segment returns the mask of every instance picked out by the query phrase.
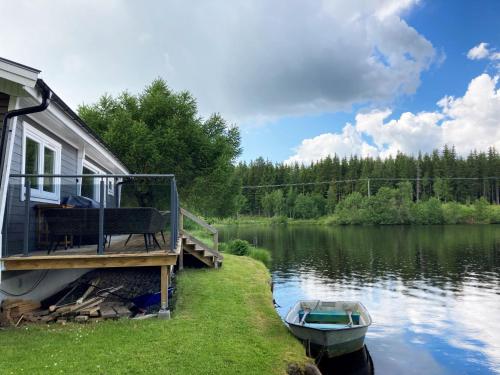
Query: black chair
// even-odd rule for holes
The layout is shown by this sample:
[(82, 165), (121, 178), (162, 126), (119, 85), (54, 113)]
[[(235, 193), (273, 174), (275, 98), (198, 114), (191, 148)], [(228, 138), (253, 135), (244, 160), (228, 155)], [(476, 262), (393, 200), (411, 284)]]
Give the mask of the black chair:
[[(143, 234), (145, 243), (146, 250), (149, 250), (149, 243), (151, 238), (153, 246), (161, 247), (155, 235), (160, 232), (165, 243), (165, 238), (163, 232), (168, 222), (169, 214), (162, 213), (155, 208), (148, 207), (146, 208), (104, 208), (104, 226), (103, 234), (106, 236), (129, 234), (126, 245), (133, 234)], [(49, 246), (49, 252), (56, 249), (62, 236), (71, 236), (78, 238), (80, 245), (82, 236), (91, 238), (94, 243), (98, 242), (99, 236), (99, 209), (93, 208), (55, 208), (45, 210), (44, 214), (48, 227), (49, 233), (51, 237), (51, 243)], [(53, 246), (56, 241), (55, 249)]]

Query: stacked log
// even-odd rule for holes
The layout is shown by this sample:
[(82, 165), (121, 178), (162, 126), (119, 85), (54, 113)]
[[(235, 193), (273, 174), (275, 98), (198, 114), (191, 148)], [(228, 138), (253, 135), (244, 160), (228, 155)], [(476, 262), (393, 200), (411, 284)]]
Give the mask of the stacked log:
[(40, 302), (18, 299), (7, 299), (2, 302), (0, 316), (0, 324), (3, 326), (17, 326), (23, 322), (43, 323), (56, 322), (64, 324), (70, 321), (80, 322), (95, 321), (125, 317), (129, 317), (131, 313), (129, 304), (121, 301), (107, 301), (107, 299), (122, 288), (122, 286), (96, 290), (96, 284), (91, 284), (82, 296), (82, 297), (71, 303), (64, 303), (64, 300), (46, 309), (41, 309)]

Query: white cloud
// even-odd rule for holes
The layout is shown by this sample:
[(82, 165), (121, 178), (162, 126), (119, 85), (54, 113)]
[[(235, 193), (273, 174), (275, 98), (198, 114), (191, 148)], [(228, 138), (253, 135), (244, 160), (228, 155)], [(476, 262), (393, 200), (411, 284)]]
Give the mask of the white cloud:
[(352, 155), (375, 156), (377, 153), (377, 149), (363, 141), (361, 134), (353, 125), (347, 124), (343, 129), (341, 133), (326, 133), (310, 139), (305, 139), (298, 148), (296, 154), (288, 159), (286, 163), (304, 162), (308, 162), (325, 158), (334, 151), (339, 155)]
[(164, 76), (174, 88), (190, 90), (198, 100), (202, 113), (217, 111), (233, 120), (252, 122), (256, 119), (276, 118), (281, 116), (332, 111), (349, 108), (354, 103), (391, 101), (397, 95), (414, 93), (420, 82), (420, 75), (435, 59), (435, 51), (430, 42), (404, 21), (403, 15), (415, 8), (418, 0), (330, 0), (308, 1), (290, 0), (180, 1), (176, 0), (140, 2), (126, 1), (50, 1), (4, 0), (1, 13), (10, 15), (4, 19), (3, 28), (16, 32), (0, 33), (0, 55), (40, 68), (50, 85), (73, 105), (92, 101), (105, 92), (115, 94), (126, 89), (134, 93), (157, 76)]
[(404, 113), (397, 119), (388, 120), (391, 110), (377, 110), (357, 115), (355, 125), (346, 124), (341, 133), (326, 133), (310, 139), (303, 140), (294, 154), (286, 162), (308, 163), (334, 154), (345, 156), (353, 154), (386, 157), (390, 155), (396, 155), (398, 151), (415, 155), (419, 151), (428, 152), (446, 145), (454, 145), (458, 153), (463, 155), (473, 150), (486, 150), (491, 145), (500, 150), (500, 90), (498, 86), (499, 77), (482, 74), (471, 81), (463, 97), (445, 97), (438, 102), (438, 110), (431, 112), (412, 113), (408, 112)]
[(485, 150), (490, 146), (495, 146), (496, 150), (500, 150), (500, 90), (498, 87), (498, 76), (493, 77), (487, 74), (482, 74), (471, 81), (467, 90), (464, 96), (460, 98), (446, 97), (439, 103), (446, 118), (442, 123), (443, 138), (446, 143), (455, 145), (458, 151), (462, 153), (468, 152), (472, 149)]
[(472, 60), (476, 60), (485, 59), (487, 58), (494, 61), (496, 60), (500, 60), (500, 52), (496, 52), (494, 49), (490, 49), (488, 43), (482, 42), (476, 46), (470, 49), (467, 54), (467, 57)]
[(489, 56), (490, 52), (488, 49), (488, 43), (482, 42), (476, 46), (472, 48), (468, 51), (467, 56), (469, 59), (474, 60), (483, 59)]

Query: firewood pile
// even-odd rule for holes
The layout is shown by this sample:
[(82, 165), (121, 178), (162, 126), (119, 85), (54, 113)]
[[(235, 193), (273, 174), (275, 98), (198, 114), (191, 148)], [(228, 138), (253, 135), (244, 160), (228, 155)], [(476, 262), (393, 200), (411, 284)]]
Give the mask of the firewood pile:
[(5, 326), (19, 326), (22, 322), (39, 323), (44, 323), (55, 322), (63, 324), (70, 321), (79, 322), (95, 322), (106, 319), (112, 319), (131, 316), (134, 307), (132, 303), (116, 298), (118, 292), (123, 286), (104, 288), (98, 288), (99, 278), (87, 286), (84, 292), (79, 298), (69, 303), (68, 299), (81, 284), (77, 284), (72, 288), (55, 303), (44, 309), (39, 302), (29, 300), (15, 299), (7, 299), (2, 302), (0, 316), (0, 325)]
[[(68, 322), (96, 322), (108, 319), (127, 317), (134, 319), (147, 319), (155, 316), (160, 307), (159, 289), (160, 283), (160, 274), (156, 268), (140, 267), (141, 268), (105, 269), (93, 270), (83, 275), (79, 279), (68, 285), (62, 290), (40, 302), (24, 299), (5, 299), (0, 306), (0, 326), (18, 326), (25, 323), (57, 323), (64, 324)], [(171, 286), (169, 290), (169, 303), (173, 301), (173, 291), (175, 287), (175, 275), (171, 279)]]

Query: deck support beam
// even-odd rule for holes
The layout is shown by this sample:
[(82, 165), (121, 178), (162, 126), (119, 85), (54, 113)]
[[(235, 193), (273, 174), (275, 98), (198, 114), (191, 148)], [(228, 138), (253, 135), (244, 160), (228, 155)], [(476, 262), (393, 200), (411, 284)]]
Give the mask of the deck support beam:
[(170, 319), (170, 311), (168, 308), (168, 291), (170, 272), (170, 266), (163, 265), (165, 266), (161, 266), (161, 307), (158, 313), (158, 318), (163, 319)]
[(184, 267), (184, 262), (183, 260), (184, 256), (184, 252), (182, 244), (181, 247), (178, 259), (178, 267), (179, 271), (182, 271)]
[(177, 256), (170, 253), (153, 253), (148, 253), (128, 254), (80, 255), (54, 255), (21, 257), (23, 256), (1, 258), (0, 261), (3, 262), (3, 270), (8, 271), (31, 270), (56, 269), (106, 268), (123, 267), (164, 266), (175, 265), (177, 262)]

